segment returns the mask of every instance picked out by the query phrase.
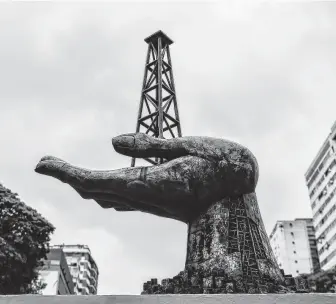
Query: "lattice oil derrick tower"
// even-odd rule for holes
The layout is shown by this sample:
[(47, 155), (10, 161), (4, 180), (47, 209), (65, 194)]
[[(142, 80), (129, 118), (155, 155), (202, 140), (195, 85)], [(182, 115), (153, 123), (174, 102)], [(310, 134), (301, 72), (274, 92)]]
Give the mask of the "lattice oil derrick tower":
[[(175, 89), (170, 51), (169, 47), (173, 42), (170, 38), (161, 31), (159, 31), (144, 39), (148, 46), (141, 96), (136, 128), (136, 132), (145, 133), (157, 138), (173, 138), (182, 136)], [(164, 159), (150, 158), (144, 159), (153, 164), (159, 164), (164, 162)], [(131, 166), (135, 167), (135, 158), (132, 158)]]

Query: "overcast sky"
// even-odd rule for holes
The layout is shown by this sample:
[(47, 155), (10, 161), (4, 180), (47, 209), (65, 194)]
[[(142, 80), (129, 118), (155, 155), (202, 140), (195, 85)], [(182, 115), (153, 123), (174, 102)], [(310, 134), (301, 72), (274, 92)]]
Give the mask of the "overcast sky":
[(241, 5), (241, 2), (227, 1), (228, 4), (189, 3), (185, 4), (117, 3), (86, 4), (14, 3), (0, 4), (0, 140), (0, 182), (20, 195), (23, 201), (37, 210), (57, 227), (52, 243), (83, 243), (89, 245), (100, 270), (98, 294), (140, 294), (142, 283), (153, 277), (172, 277), (185, 267), (187, 225), (176, 221), (136, 212), (124, 213), (102, 209), (95, 201), (84, 200), (70, 187), (54, 179), (36, 174), (34, 168), (41, 157), (47, 154), (59, 157), (76, 165), (94, 169), (110, 169), (130, 166), (130, 159), (115, 152), (111, 144), (111, 138), (120, 134), (134, 132), (140, 95), (147, 46), (143, 39), (160, 29), (174, 40), (171, 51), (183, 135), (204, 135), (232, 139), (247, 146), (257, 157), (261, 169), (257, 192), (260, 208), (268, 234), (277, 220), (289, 220), (299, 217), (311, 217), (311, 210), (304, 178), (304, 173), (323, 142), (336, 118), (336, 3)]

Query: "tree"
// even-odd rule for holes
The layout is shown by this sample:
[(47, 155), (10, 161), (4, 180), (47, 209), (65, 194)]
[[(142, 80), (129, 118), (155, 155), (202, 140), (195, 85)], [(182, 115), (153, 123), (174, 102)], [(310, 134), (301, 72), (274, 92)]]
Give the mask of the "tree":
[(35, 210), (24, 203), (19, 199), (17, 194), (12, 192), (0, 183), (0, 294), (17, 294), (38, 293), (44, 286), (40, 281), (38, 277), (38, 270), (43, 264), (49, 249), (50, 236), (55, 230), (54, 226), (45, 219)]

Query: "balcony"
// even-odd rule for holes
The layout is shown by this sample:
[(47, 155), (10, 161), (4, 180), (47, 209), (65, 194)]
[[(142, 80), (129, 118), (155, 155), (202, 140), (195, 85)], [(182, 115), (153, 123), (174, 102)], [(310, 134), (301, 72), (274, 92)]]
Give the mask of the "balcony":
[[(314, 193), (312, 194), (310, 194), (311, 201), (314, 202), (318, 201), (318, 196), (320, 193), (325, 180), (326, 179), (325, 174), (328, 169), (332, 169), (335, 167), (336, 163), (335, 159), (332, 158), (334, 157), (330, 157), (325, 163), (323, 169), (319, 172), (316, 180), (318, 180), (318, 181), (314, 186), (313, 191), (314, 189)], [(335, 170), (332, 171), (335, 172)], [(329, 171), (329, 173), (328, 176), (330, 173)]]

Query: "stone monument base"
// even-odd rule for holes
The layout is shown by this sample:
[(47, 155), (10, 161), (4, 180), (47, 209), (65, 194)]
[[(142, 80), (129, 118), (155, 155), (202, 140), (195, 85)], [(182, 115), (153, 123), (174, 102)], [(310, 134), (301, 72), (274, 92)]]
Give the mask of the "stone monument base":
[(315, 290), (310, 285), (306, 277), (302, 276), (293, 277), (290, 275), (284, 275), (285, 279), (283, 284), (267, 284), (263, 290), (260, 286), (254, 285), (256, 286), (251, 285), (248, 292), (241, 290), (235, 281), (228, 281), (227, 277), (211, 276), (199, 281), (201, 285), (194, 285), (188, 284), (186, 272), (182, 271), (178, 275), (171, 279), (163, 279), (161, 284), (158, 284), (157, 279), (152, 279), (143, 284), (143, 288), (142, 295), (174, 294), (245, 294), (243, 293), (252, 294), (268, 294), (266, 293), (274, 294), (297, 293), (308, 293)]
[(9, 296), (0, 296), (0, 304), (181, 304), (218, 304), (222, 303), (229, 304), (287, 304), (291, 303), (300, 304), (336, 304), (336, 294), (286, 294), (282, 295), (274, 294), (266, 294), (252, 295), (246, 294), (224, 295), (205, 295), (162, 295), (148, 296), (144, 295), (138, 296), (133, 295), (127, 296), (47, 296), (31, 295)]

